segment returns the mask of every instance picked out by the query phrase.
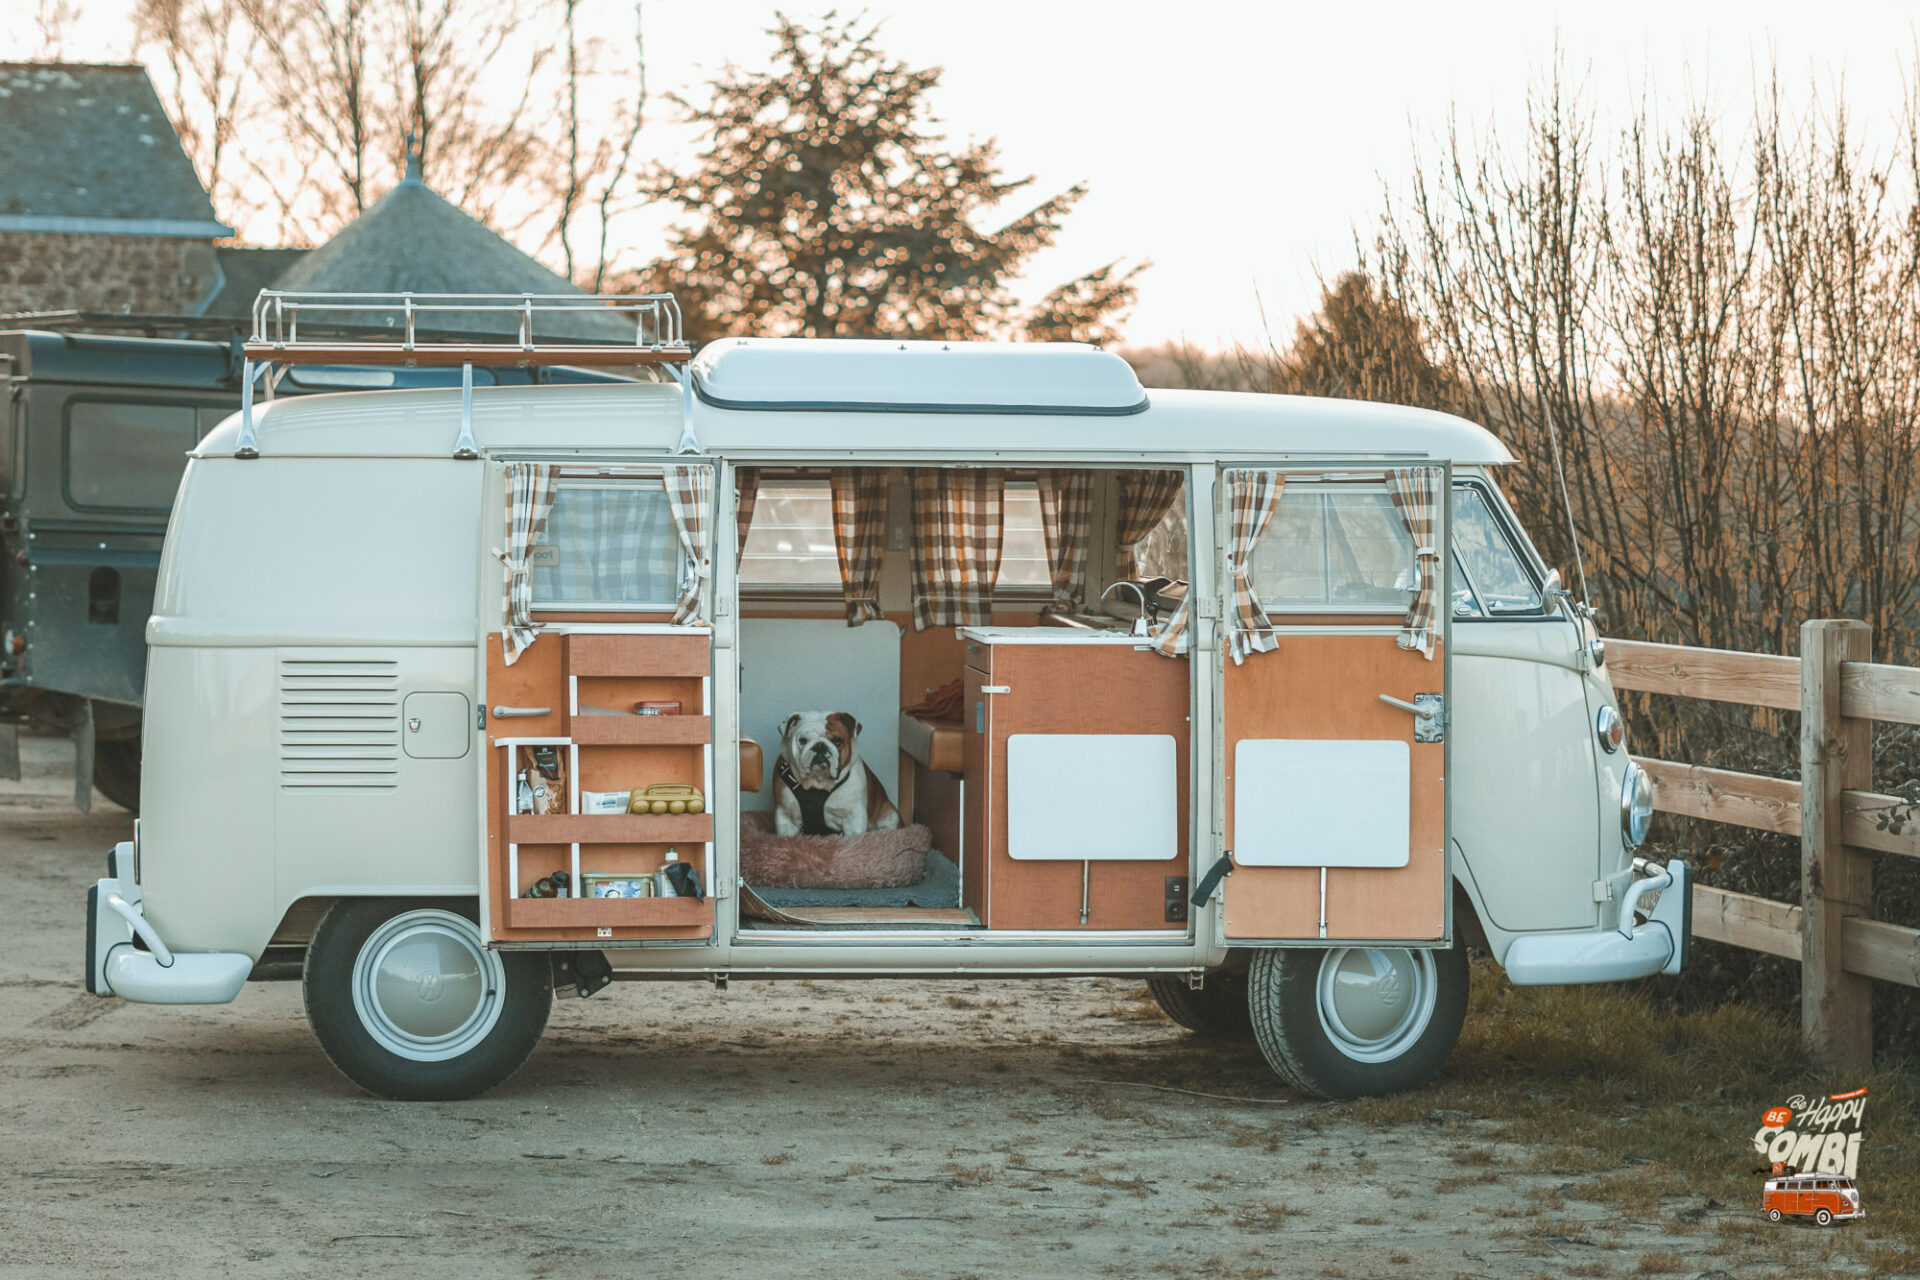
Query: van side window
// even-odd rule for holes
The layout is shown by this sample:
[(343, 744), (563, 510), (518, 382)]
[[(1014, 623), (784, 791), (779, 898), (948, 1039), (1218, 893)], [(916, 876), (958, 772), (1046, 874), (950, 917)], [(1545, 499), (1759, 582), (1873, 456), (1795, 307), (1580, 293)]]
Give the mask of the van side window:
[(659, 482), (577, 481), (560, 480), (544, 535), (530, 556), (534, 605), (544, 608), (674, 608), (685, 563), (665, 489)]
[(1536, 583), (1479, 488), (1469, 485), (1455, 486), (1452, 505), (1452, 542), (1455, 570), (1453, 607), (1455, 617), (1496, 617), (1539, 613), (1542, 603)]
[(1297, 482), (1288, 483), (1267, 534), (1256, 544), (1250, 568), (1255, 590), (1269, 611), (1404, 614), (1414, 591), (1414, 546), (1384, 487)]
[[(841, 585), (834, 530), (830, 483), (824, 478), (765, 479), (759, 485), (739, 571), (740, 583), (748, 589), (821, 588), (838, 592)], [(1051, 583), (1036, 483), (1030, 480), (1009, 479), (1003, 493), (1003, 540), (997, 590), (1046, 590)]]
[(172, 506), (189, 451), (198, 439), (195, 407), (188, 405), (164, 405), (74, 400), (68, 405), (64, 465), (66, 494), (73, 507), (165, 511)]

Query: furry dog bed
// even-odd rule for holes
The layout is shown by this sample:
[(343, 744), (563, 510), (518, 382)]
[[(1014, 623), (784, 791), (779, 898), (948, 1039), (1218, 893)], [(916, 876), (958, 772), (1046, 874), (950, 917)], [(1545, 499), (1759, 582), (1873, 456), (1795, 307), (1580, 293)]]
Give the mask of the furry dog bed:
[(926, 877), (926, 855), (932, 844), (932, 831), (921, 824), (851, 836), (780, 836), (774, 831), (770, 815), (751, 811), (741, 816), (741, 874), (750, 885), (772, 888), (811, 889), (872, 889), (897, 888), (917, 884)]

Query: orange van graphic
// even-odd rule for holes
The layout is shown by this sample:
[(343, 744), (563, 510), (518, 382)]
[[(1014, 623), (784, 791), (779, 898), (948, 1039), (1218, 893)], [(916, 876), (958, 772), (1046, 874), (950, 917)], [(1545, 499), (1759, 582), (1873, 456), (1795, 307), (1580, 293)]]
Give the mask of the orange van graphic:
[(1866, 1216), (1854, 1180), (1847, 1177), (1819, 1174), (1794, 1174), (1789, 1176), (1771, 1177), (1766, 1181), (1762, 1209), (1768, 1220), (1778, 1223), (1787, 1217), (1811, 1218), (1821, 1227)]

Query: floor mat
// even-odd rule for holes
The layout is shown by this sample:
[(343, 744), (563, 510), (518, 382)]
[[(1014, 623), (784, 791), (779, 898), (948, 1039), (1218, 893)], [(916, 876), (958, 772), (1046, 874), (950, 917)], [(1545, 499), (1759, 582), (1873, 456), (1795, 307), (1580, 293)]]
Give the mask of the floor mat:
[(960, 879), (958, 865), (937, 850), (929, 850), (926, 855), (927, 877), (919, 884), (893, 889), (782, 889), (755, 887), (754, 892), (763, 903), (776, 908), (823, 907), (893, 907), (958, 908), (960, 904)]
[(740, 912), (743, 921), (755, 925), (771, 924), (797, 926), (821, 930), (944, 930), (980, 927), (972, 912), (963, 908), (929, 908), (886, 906), (862, 907), (805, 907), (785, 909), (765, 903), (753, 889), (742, 886)]

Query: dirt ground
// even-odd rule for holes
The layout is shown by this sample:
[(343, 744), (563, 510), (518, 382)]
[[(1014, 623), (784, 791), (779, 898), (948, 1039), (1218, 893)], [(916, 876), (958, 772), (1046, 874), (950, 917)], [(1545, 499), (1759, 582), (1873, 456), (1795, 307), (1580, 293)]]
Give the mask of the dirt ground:
[(0, 1275), (265, 1275), (466, 1277), (499, 1275), (1252, 1276), (1820, 1275), (1846, 1271), (1833, 1252), (1837, 1233), (1777, 1227), (1752, 1244), (1753, 1209), (1676, 1193), (1642, 1215), (1579, 1197), (1586, 1180), (1487, 1139), (1493, 1121), (1447, 1110), (1401, 1126), (1372, 1125), (1276, 1086), (1253, 1047), (1200, 1043), (1157, 1015), (1137, 985), (1118, 981), (816, 983), (620, 984), (586, 1001), (558, 1001), (545, 1039), (526, 1069), (485, 1099), (457, 1104), (394, 1104), (367, 1097), (334, 1072), (307, 1031), (297, 983), (253, 984), (229, 1007), (165, 1008), (87, 996), (81, 982), (84, 892), (131, 821), (100, 796), (90, 818), (69, 807), (67, 743), (27, 738), (23, 784), (0, 783)]

